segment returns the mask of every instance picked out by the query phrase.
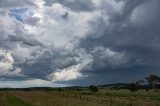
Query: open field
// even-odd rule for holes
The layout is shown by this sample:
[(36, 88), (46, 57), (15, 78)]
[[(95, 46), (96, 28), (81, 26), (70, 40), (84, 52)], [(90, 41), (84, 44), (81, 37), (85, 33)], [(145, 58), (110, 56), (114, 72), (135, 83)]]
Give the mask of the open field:
[(91, 93), (88, 91), (87, 90), (83, 91), (75, 91), (68, 90), (64, 91), (60, 91), (62, 92), (56, 91), (1, 91), (0, 94), (0, 106), (160, 106), (160, 92), (156, 92), (150, 91), (148, 92), (141, 90), (135, 93), (135, 96), (133, 96), (132, 92), (131, 92), (127, 90), (101, 90), (97, 93)]

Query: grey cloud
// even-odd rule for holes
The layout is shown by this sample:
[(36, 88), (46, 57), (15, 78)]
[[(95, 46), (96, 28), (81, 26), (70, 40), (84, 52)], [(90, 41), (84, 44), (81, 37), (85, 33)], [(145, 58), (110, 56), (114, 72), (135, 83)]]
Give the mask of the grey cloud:
[(27, 18), (25, 21), (25, 23), (30, 24), (28, 25), (35, 26), (40, 20), (40, 18), (38, 17), (30, 17), (32, 18)]
[(54, 3), (59, 3), (66, 7), (71, 9), (71, 10), (79, 12), (77, 11), (91, 11), (95, 10), (96, 7), (95, 6), (92, 2), (91, 0), (67, 0), (69, 1), (63, 0), (45, 0), (45, 4), (49, 6), (50, 6)]
[[(122, 58), (127, 60), (126, 63), (116, 67), (111, 67), (112, 65), (108, 63), (108, 58), (98, 52), (94, 54), (92, 54), (94, 58), (93, 61), (93, 67), (89, 70), (85, 72), (83, 70), (84, 74), (89, 74), (89, 78), (86, 80), (92, 79), (92, 78), (97, 80), (103, 78), (105, 84), (106, 79), (108, 81), (112, 80), (111, 82), (117, 81), (117, 79), (111, 78), (110, 79), (109, 74), (111, 77), (113, 73), (115, 74), (119, 81), (125, 81), (121, 78), (126, 76), (126, 72), (130, 77), (126, 78), (130, 81), (134, 80), (134, 76), (133, 74), (137, 73), (141, 73), (141, 74), (138, 78), (143, 77), (148, 74), (155, 73), (156, 73), (160, 74), (160, 72), (157, 70), (159, 66), (160, 51), (159, 50), (159, 29), (158, 31), (159, 25), (159, 19), (157, 19), (153, 18), (158, 16), (157, 10), (158, 12), (160, 7), (154, 4), (159, 4), (159, 1), (155, 0), (156, 1), (141, 1), (137, 0), (133, 1), (129, 0), (124, 2), (126, 3), (125, 4), (123, 8), (122, 14), (116, 13), (111, 14), (109, 21), (109, 25), (102, 24), (100, 23), (104, 23), (103, 18), (99, 18), (99, 20), (91, 20), (94, 21), (90, 24), (93, 26), (93, 31), (98, 33), (91, 33), (91, 35), (88, 35), (85, 39), (81, 39), (80, 45), (79, 43), (80, 48), (85, 48), (85, 50), (89, 53), (99, 46), (100, 47), (110, 48), (110, 49), (119, 53), (123, 53), (124, 52), (127, 56)], [(146, 9), (152, 10), (152, 13), (148, 13), (149, 17), (154, 17), (149, 19), (151, 22), (155, 21), (154, 26), (155, 27), (149, 27), (154, 23), (147, 23), (147, 22), (139, 28), (139, 23), (135, 24), (134, 22), (134, 24), (130, 22), (130, 17), (135, 10), (135, 9), (139, 8), (146, 8), (141, 10), (143, 11), (141, 12), (146, 11)], [(138, 20), (142, 20), (147, 17), (140, 17), (136, 19)], [(104, 58), (100, 59), (101, 55)], [(120, 62), (120, 59), (116, 61)], [(117, 62), (113, 62), (114, 65)], [(101, 28), (102, 29), (98, 29), (97, 27)], [(99, 34), (98, 36), (96, 35)]]
[(158, 28), (160, 24), (159, 21), (160, 21), (158, 17), (159, 17), (160, 13), (159, 11), (160, 9), (159, 5), (160, 3), (158, 0), (154, 0), (152, 1), (147, 1), (141, 5), (136, 8), (135, 9), (132, 14), (131, 17), (131, 21), (136, 24), (138, 24), (138, 25), (143, 27), (146, 26), (148, 28), (152, 27), (153, 29), (153, 26), (155, 30), (156, 29)]
[[(148, 27), (146, 29), (146, 25), (139, 26), (139, 25), (135, 23), (133, 24), (130, 19), (135, 10), (140, 7), (150, 8), (154, 7), (155, 9), (153, 11), (156, 15), (159, 8), (153, 5), (152, 1), (137, 1), (139, 0), (133, 1), (129, 0), (124, 2), (124, 6), (120, 14), (116, 12), (109, 13), (109, 17), (108, 24), (106, 24), (104, 19), (104, 15), (108, 15), (107, 13), (102, 15), (102, 17), (96, 18), (89, 22), (92, 27), (93, 32), (89, 33), (86, 38), (82, 38), (79, 42), (75, 47), (79, 49), (84, 48), (86, 52), (93, 57), (93, 61), (89, 64), (89, 68), (85, 68), (81, 70), (81, 74), (89, 76), (82, 79), (65, 82), (62, 81), (58, 83), (68, 83), (77, 85), (81, 84), (102, 83), (121, 81), (123, 82), (127, 80), (122, 77), (128, 78), (128, 82), (137, 79), (142, 78), (151, 73), (159, 73), (158, 69), (159, 63), (159, 52), (160, 54), (159, 47), (159, 40), (158, 19), (154, 18), (150, 20), (157, 21), (157, 23), (154, 28)], [(96, 47), (104, 48), (108, 48), (115, 53), (122, 55), (121, 60), (118, 56), (116, 57), (111, 56), (108, 54), (104, 55), (105, 49), (98, 49)], [(147, 26), (152, 26), (152, 23), (147, 23)], [(139, 17), (139, 20), (143, 20), (144, 17)], [(154, 1), (158, 4), (160, 1)], [(81, 83), (83, 79), (85, 83)], [(151, 6), (145, 6), (149, 4)], [(105, 9), (103, 6), (103, 11)]]
[(31, 6), (36, 6), (32, 0), (23, 1), (11, 0), (0, 0), (0, 8), (10, 8), (17, 7), (28, 6), (26, 5)]
[[(116, 2), (123, 2), (124, 4), (120, 12), (114, 11), (106, 12), (110, 9), (107, 8), (113, 9), (112, 6), (104, 8), (107, 4), (99, 8), (95, 7), (90, 0), (85, 1), (83, 0), (76, 0), (72, 1), (62, 0), (57, 1), (55, 0), (45, 0), (46, 6), (48, 9), (54, 3), (59, 3), (66, 7), (71, 9), (74, 13), (82, 11), (85, 13), (89, 12), (92, 13), (95, 8), (96, 8), (100, 15), (89, 20), (85, 22), (91, 27), (91, 31), (76, 40), (71, 48), (62, 46), (63, 47), (57, 47), (53, 44), (55, 40), (51, 41), (45, 39), (46, 35), (45, 37), (42, 32), (41, 35), (35, 35), (27, 32), (22, 26), (15, 22), (11, 22), (10, 18), (6, 16), (7, 22), (3, 23), (3, 25), (0, 25), (0, 35), (5, 35), (1, 37), (0, 44), (0, 48), (10, 52), (13, 57), (15, 62), (13, 65), (13, 72), (18, 68), (22, 69), (18, 74), (14, 73), (15, 74), (2, 75), (2, 78), (19, 80), (30, 79), (36, 79), (36, 78), (48, 80), (48, 75), (52, 74), (58, 70), (62, 70), (72, 66), (81, 65), (79, 73), (83, 75), (89, 77), (81, 77), (80, 79), (76, 79), (68, 81), (60, 81), (56, 83), (65, 83), (77, 85), (97, 84), (110, 83), (120, 81), (125, 81), (129, 82), (137, 79), (142, 78), (151, 73), (155, 73), (160, 74), (158, 70), (159, 65), (160, 61), (160, 49), (159, 24), (160, 20), (158, 19), (159, 15), (159, 0), (148, 1), (150, 0), (119, 0)], [(39, 18), (30, 18), (25, 20), (27, 25), (36, 26), (39, 21)], [(6, 3), (11, 1), (6, 1), (1, 0), (2, 3), (4, 7), (10, 7), (11, 3), (9, 4)], [(67, 12), (61, 17), (65, 19), (69, 19), (71, 15)], [(27, 5), (25, 4), (20, 4), (16, 3), (15, 7), (20, 6)], [(3, 22), (3, 15), (0, 16), (0, 21)], [(144, 20), (148, 20), (147, 15), (149, 15), (149, 22), (143, 21)], [(50, 39), (57, 39), (53, 37), (46, 36)], [(145, 14), (146, 17), (142, 16), (141, 13)], [(64, 41), (66, 41), (69, 36), (68, 35)], [(55, 20), (54, 24), (59, 23)], [(3, 13), (0, 9), (0, 14)], [(28, 0), (27, 4), (30, 4)], [(150, 11), (149, 13), (145, 10)], [(67, 24), (68, 20), (65, 21)], [(74, 34), (69, 32), (69, 34)], [(68, 42), (71, 40), (69, 38)], [(54, 27), (49, 28), (53, 29)], [(5, 6), (3, 3), (5, 2)], [(59, 30), (58, 28), (55, 30)], [(66, 36), (65, 34), (62, 36)]]

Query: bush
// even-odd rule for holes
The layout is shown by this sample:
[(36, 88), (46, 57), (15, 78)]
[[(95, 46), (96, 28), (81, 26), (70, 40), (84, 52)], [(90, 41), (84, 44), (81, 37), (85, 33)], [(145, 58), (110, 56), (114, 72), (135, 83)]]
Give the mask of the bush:
[(96, 86), (92, 85), (89, 87), (89, 90), (92, 92), (98, 92), (98, 88)]
[(136, 84), (135, 83), (131, 83), (129, 86), (129, 89), (132, 93), (133, 91), (133, 96), (134, 94), (134, 92), (138, 91), (138, 88)]

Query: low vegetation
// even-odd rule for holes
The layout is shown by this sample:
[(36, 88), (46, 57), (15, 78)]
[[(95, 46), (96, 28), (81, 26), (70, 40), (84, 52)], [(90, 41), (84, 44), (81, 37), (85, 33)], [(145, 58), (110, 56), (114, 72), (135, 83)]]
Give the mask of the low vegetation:
[(136, 92), (135, 91), (134, 97), (131, 91), (127, 90), (119, 90), (101, 89), (100, 87), (99, 92), (95, 93), (93, 93), (86, 89), (87, 90), (80, 91), (66, 90), (68, 89), (61, 91), (1, 91), (0, 94), (0, 106), (160, 106), (160, 92), (148, 91), (150, 92), (148, 92), (144, 90), (140, 90)]

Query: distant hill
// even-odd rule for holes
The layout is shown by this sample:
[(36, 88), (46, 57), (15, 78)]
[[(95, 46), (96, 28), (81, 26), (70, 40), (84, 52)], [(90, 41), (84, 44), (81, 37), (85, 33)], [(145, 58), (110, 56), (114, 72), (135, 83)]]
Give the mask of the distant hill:
[[(15, 91), (13, 90), (17, 91), (15, 90), (26, 91), (30, 91), (34, 90), (35, 91), (54, 91), (69, 90), (74, 90), (79, 91), (88, 89), (88, 86), (71, 86), (69, 87), (37, 87), (21, 88), (0, 88), (0, 91), (8, 91), (10, 90)], [(128, 83), (113, 83), (115, 84), (110, 84), (96, 85), (99, 89), (113, 89), (117, 90), (122, 89), (128, 89), (128, 88), (130, 84)], [(142, 84), (144, 85), (138, 85), (137, 87), (140, 89), (149, 89), (152, 87), (146, 84)], [(155, 88), (159, 88), (160, 90), (160, 84), (155, 86), (157, 87)]]

